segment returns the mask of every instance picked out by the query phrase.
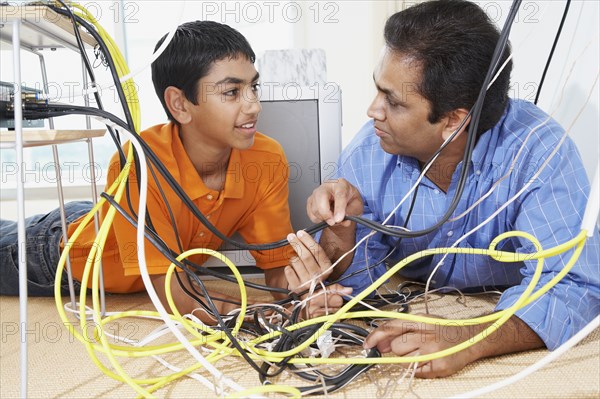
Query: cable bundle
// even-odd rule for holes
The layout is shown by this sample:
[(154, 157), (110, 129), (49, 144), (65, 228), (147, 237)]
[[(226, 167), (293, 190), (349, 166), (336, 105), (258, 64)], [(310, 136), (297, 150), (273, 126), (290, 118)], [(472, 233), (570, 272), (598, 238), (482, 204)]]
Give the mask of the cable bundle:
[[(151, 228), (151, 218), (146, 218), (145, 195), (149, 165), (159, 172), (195, 215), (218, 237), (241, 249), (264, 250), (287, 246), (287, 241), (259, 245), (236, 243), (221, 233), (204, 217), (151, 150), (138, 135), (129, 133), (139, 130), (138, 101), (132, 100), (124, 109), (126, 122), (101, 109), (55, 104), (29, 104), (25, 110), (28, 116), (52, 117), (70, 114), (92, 115), (105, 121), (121, 155), (123, 168), (115, 183), (103, 193), (101, 201), (85, 218), (69, 242), (73, 242), (106, 200), (112, 205), (102, 224), (83, 276), (79, 304), (79, 328), (67, 317), (60, 295), (60, 282), (70, 247), (66, 245), (57, 271), (56, 299), (58, 311), (73, 335), (83, 342), (92, 359), (101, 370), (111, 377), (129, 384), (142, 396), (147, 396), (183, 376), (192, 376), (221, 396), (237, 397), (265, 392), (280, 392), (295, 396), (328, 393), (343, 387), (375, 364), (423, 362), (456, 353), (481, 340), (496, 330), (518, 310), (541, 296), (566, 275), (577, 259), (585, 242), (585, 231), (559, 247), (543, 250), (535, 238), (525, 233), (512, 232), (501, 235), (486, 249), (439, 248), (418, 252), (397, 263), (367, 289), (352, 298), (335, 313), (309, 320), (300, 321), (302, 305), (298, 295), (282, 290), (289, 298), (270, 305), (247, 307), (246, 286), (274, 291), (275, 289), (245, 282), (233, 264), (221, 254), (208, 249), (176, 250), (166, 247), (160, 238)], [(364, 309), (380, 306), (381, 302), (369, 303), (367, 297), (405, 266), (424, 257), (441, 253), (467, 253), (490, 256), (502, 263), (538, 259), (535, 275), (518, 301), (508, 309), (487, 316), (466, 320), (439, 320), (397, 312)], [(404, 357), (383, 357), (375, 350), (352, 357), (344, 357), (334, 351), (333, 342), (341, 342), (359, 352), (367, 330), (344, 321), (365, 318), (391, 318), (444, 325), (493, 324), (476, 336), (449, 349), (428, 355)], [(128, 311), (103, 317), (99, 310), (100, 271), (101, 251), (116, 212), (138, 227), (138, 251), (141, 273), (158, 312)], [(155, 346), (122, 345), (108, 340), (106, 325), (128, 317), (162, 319), (179, 341)], [(241, 357), (257, 371), (261, 382), (266, 384), (286, 369), (314, 385), (299, 388), (271, 385), (245, 390), (214, 367), (215, 363), (230, 356)], [(185, 348), (197, 362), (192, 366), (161, 377), (143, 379), (131, 378), (119, 362), (118, 357), (132, 358), (159, 357), (165, 354), (178, 352)], [(82, 6), (70, 4), (84, 12), (74, 14), (61, 2), (62, 8), (52, 7), (58, 12), (71, 18), (78, 33), (77, 24), (85, 27), (97, 40), (115, 81), (127, 74), (128, 70), (112, 40)], [(170, 284), (176, 269), (183, 270), (193, 289), (189, 294), (217, 321), (216, 326), (208, 326), (191, 316), (179, 314), (170, 292)], [(156, 296), (145, 267), (144, 238), (161, 250), (171, 264), (164, 284), (172, 314), (168, 314)], [(203, 273), (236, 283), (240, 292), (239, 311), (234, 315), (219, 315), (200, 277)], [(575, 248), (574, 252), (566, 267), (548, 283), (534, 292), (542, 270), (544, 258)], [(432, 231), (444, 223), (453, 212), (464, 185), (465, 174), (464, 170), (456, 197), (444, 218), (425, 232), (409, 232), (367, 221), (362, 218), (348, 218), (385, 234), (407, 237)], [(127, 178), (134, 163), (139, 174), (140, 208), (126, 210), (118, 205), (123, 195), (128, 195)], [(507, 238), (516, 236), (530, 240), (536, 248), (536, 253), (519, 254), (495, 250), (498, 243)], [(195, 254), (206, 254), (220, 258), (231, 270), (233, 277), (191, 263), (187, 258)], [(485, 94), (484, 89), (472, 111), (473, 122), (469, 129), (469, 149), (465, 155), (465, 163), (470, 159), (480, 106)], [(484, 86), (490, 82), (508, 37), (508, 30), (504, 30)], [(128, 79), (123, 87), (117, 83), (119, 95), (125, 105), (135, 92), (133, 82)], [(323, 364), (349, 365), (335, 375), (329, 375), (313, 367)], [(129, 136), (131, 146), (126, 159), (121, 149), (120, 141), (112, 128)], [(196, 372), (202, 368), (217, 378), (218, 386), (214, 386), (207, 378)], [(393, 298), (381, 296), (385, 301), (398, 300), (400, 306), (409, 299), (401, 296)], [(97, 357), (97, 352), (105, 353), (111, 367), (103, 364)], [(322, 223), (307, 229), (310, 234), (320, 230), (326, 225)], [(86, 305), (87, 291), (92, 288), (92, 308)], [(88, 321), (90, 316), (94, 323), (91, 340)], [(518, 7), (518, 0), (513, 7), (512, 19)]]

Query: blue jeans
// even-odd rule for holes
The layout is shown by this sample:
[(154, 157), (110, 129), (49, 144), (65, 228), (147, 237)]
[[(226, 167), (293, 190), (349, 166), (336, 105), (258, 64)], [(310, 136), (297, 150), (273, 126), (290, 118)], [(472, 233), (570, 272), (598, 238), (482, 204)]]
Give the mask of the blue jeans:
[[(43, 214), (30, 217), (25, 220), (28, 291), (28, 296), (53, 296), (56, 272), (61, 253), (60, 245), (62, 240), (62, 228), (59, 208), (47, 214)], [(5, 220), (0, 220), (0, 295), (19, 295), (19, 277), (18, 273), (19, 265), (17, 222)], [(65, 209), (67, 225), (90, 211), (94, 205), (88, 201), (66, 203)], [(68, 279), (65, 271), (62, 280), (62, 292), (64, 296), (68, 293)], [(80, 285), (76, 282), (75, 286), (77, 291)]]

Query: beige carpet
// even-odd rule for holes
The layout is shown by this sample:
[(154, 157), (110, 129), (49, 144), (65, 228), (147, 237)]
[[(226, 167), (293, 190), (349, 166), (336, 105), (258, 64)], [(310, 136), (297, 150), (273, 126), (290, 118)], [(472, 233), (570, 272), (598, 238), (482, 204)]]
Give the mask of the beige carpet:
[[(29, 298), (29, 361), (28, 398), (62, 397), (71, 398), (94, 397), (135, 397), (136, 393), (132, 388), (103, 374), (92, 361), (83, 344), (73, 338), (63, 326), (52, 298)], [(399, 366), (377, 366), (340, 391), (327, 395), (332, 398), (413, 398), (447, 397), (470, 391), (510, 377), (548, 354), (545, 349), (531, 352), (494, 358), (476, 362), (452, 377), (433, 380), (416, 379), (397, 383), (403, 372)], [(527, 378), (486, 396), (502, 398), (547, 398), (600, 397), (600, 331), (596, 330), (576, 347), (554, 362)], [(0, 297), (1, 348), (0, 377), (0, 399), (20, 397), (19, 372), (19, 331), (18, 298)], [(430, 305), (430, 312), (454, 318), (465, 318), (487, 312), (493, 307), (495, 298), (469, 297), (464, 304), (458, 302), (456, 296), (434, 297)], [(155, 393), (157, 397), (189, 398), (207, 398), (217, 396), (199, 382), (188, 378), (181, 378)], [(246, 389), (260, 385), (257, 373), (240, 359), (227, 358), (216, 363), (216, 367)], [(120, 359), (121, 363), (131, 376), (145, 378), (166, 374), (165, 368), (152, 359)], [(108, 296), (108, 311), (153, 309), (145, 294)], [(159, 325), (148, 321), (128, 319), (113, 325), (110, 330), (124, 337), (139, 339)], [(184, 351), (168, 356), (169, 360), (180, 365), (189, 365), (193, 363), (189, 354)], [(287, 375), (279, 379), (278, 383), (306, 384)], [(421, 302), (411, 306), (411, 312), (423, 311)], [(202, 376), (210, 376), (206, 371), (201, 371)], [(283, 397), (279, 394), (268, 397)]]

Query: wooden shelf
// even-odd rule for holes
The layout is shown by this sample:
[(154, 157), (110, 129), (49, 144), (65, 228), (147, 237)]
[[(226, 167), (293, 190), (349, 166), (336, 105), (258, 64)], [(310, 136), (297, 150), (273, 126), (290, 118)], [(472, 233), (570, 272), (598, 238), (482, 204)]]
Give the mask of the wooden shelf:
[[(78, 51), (77, 41), (73, 33), (74, 32), (71, 20), (64, 16), (55, 12), (48, 7), (40, 5), (17, 5), (13, 3), (0, 4), (0, 39), (7, 42), (11, 42), (12, 38), (12, 21), (17, 20), (21, 20), (21, 30), (20, 34), (21, 46), (33, 51), (39, 49), (68, 47)], [(93, 47), (97, 44), (96, 40), (88, 33), (80, 29), (79, 30), (82, 40), (88, 46)]]
[[(100, 137), (104, 135), (106, 131), (105, 129), (97, 129), (65, 130), (48, 129), (42, 130), (24, 130), (22, 131), (23, 139), (23, 146), (27, 147), (66, 143), (67, 142), (76, 141), (89, 138)], [(0, 143), (14, 143), (15, 139), (15, 131), (0, 131)]]

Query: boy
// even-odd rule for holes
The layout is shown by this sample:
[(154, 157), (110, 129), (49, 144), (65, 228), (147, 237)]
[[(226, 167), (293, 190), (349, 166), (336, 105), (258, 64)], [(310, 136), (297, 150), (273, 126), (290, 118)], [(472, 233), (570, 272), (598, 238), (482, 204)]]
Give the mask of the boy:
[[(211, 21), (198, 21), (182, 24), (165, 50), (152, 65), (152, 77), (156, 92), (169, 118), (169, 123), (152, 127), (142, 132), (141, 136), (200, 210), (219, 231), (230, 237), (237, 230), (248, 243), (265, 243), (283, 239), (291, 230), (288, 202), (288, 165), (282, 148), (278, 143), (256, 131), (256, 124), (261, 108), (257, 95), (259, 75), (254, 67), (255, 55), (246, 39), (231, 27)], [(155, 181), (149, 172), (147, 208), (154, 228), (164, 243), (178, 254), (191, 248), (218, 248), (221, 243), (189, 210), (161, 176)], [(29, 291), (31, 295), (52, 295), (56, 270), (62, 247), (59, 214), (55, 211), (47, 215), (30, 218), (27, 222)], [(142, 291), (144, 286), (138, 271), (136, 229), (121, 215), (117, 213), (106, 240), (102, 258), (105, 288), (109, 293), (124, 293)], [(1, 295), (14, 295), (18, 294), (18, 263), (16, 247), (16, 223), (2, 221), (0, 247), (2, 278), (0, 282)], [(265, 278), (268, 286), (286, 288), (287, 284), (281, 267), (287, 264), (291, 251), (290, 247), (252, 253), (259, 267), (265, 270)], [(96, 236), (94, 225), (89, 223), (71, 247), (72, 268), (75, 279), (81, 280), (87, 256)], [(146, 240), (146, 259), (153, 283), (165, 305), (164, 285), (165, 273), (171, 262)], [(69, 238), (92, 205), (78, 202), (66, 205)], [(180, 313), (190, 312), (199, 306), (173, 279), (172, 286), (173, 297)], [(130, 213), (130, 208), (137, 212), (139, 194), (133, 166), (128, 181), (129, 202), (124, 194), (120, 206)], [(107, 188), (113, 184), (121, 169), (118, 154), (114, 154), (108, 169)], [(237, 306), (231, 303), (215, 301), (219, 312), (223, 314)], [(107, 202), (100, 212), (101, 221), (110, 208)], [(206, 257), (191, 257), (192, 261), (200, 265)], [(163, 36), (156, 48), (165, 40)]]

